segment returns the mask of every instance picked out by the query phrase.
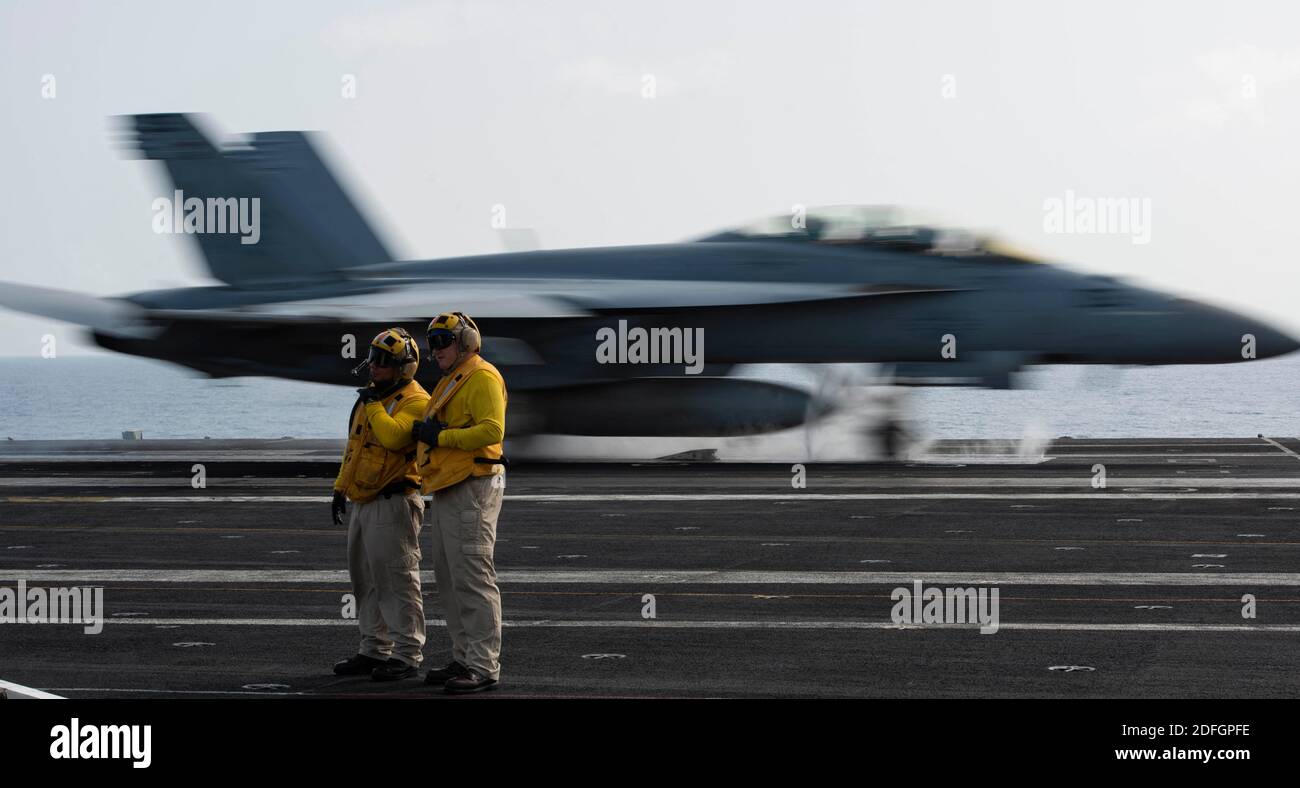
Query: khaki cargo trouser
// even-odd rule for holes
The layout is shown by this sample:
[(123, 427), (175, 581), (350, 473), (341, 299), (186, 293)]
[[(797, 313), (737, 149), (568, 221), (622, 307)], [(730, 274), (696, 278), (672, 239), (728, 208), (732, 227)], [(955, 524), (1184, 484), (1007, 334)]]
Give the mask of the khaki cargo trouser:
[(404, 495), (381, 496), (367, 503), (353, 504), (348, 533), (348, 562), (361, 636), (360, 654), (379, 659), (396, 658), (408, 664), (420, 666), (426, 636), (419, 570), (421, 555), (418, 538), (425, 504), (415, 489)]
[(500, 482), (493, 484), (494, 476), (473, 477), (433, 493), (428, 512), (432, 535), (432, 557), (437, 587), (452, 644), (452, 655), (454, 660), (492, 679), (499, 679), (501, 640), (501, 604), (494, 563), (497, 520), (502, 506), (503, 488)]

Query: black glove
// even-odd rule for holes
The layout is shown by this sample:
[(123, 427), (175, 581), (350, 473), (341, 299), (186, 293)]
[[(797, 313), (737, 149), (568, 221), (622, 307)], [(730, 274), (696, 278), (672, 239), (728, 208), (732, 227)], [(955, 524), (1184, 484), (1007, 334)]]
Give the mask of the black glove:
[(370, 386), (368, 386), (357, 389), (358, 396), (363, 403), (367, 403), (377, 401), (381, 399), (378, 391), (374, 388)]
[(438, 437), (440, 433), (447, 425), (431, 417), (423, 422), (415, 422), (413, 429), (413, 434), (417, 441), (423, 442), (432, 447), (438, 446)]
[(339, 525), (343, 524), (343, 517), (346, 513), (346, 499), (344, 493), (340, 491), (334, 491), (331, 505), (332, 517), (334, 523)]

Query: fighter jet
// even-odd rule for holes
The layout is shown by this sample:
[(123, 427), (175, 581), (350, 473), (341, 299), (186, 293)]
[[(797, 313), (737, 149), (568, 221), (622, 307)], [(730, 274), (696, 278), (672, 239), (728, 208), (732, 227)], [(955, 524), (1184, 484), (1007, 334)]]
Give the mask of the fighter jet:
[[(217, 285), (98, 298), (46, 288), (4, 283), (0, 306), (84, 325), (96, 344), (114, 351), (175, 362), (214, 376), (271, 376), (356, 386), (349, 373), (373, 334), (397, 324), (421, 338), (430, 317), (453, 308), (471, 314), (484, 333), (484, 353), (508, 379), (513, 432), (616, 436), (734, 435), (793, 427), (816, 415), (809, 391), (735, 376), (739, 364), (884, 364), (897, 384), (1008, 387), (1016, 371), (1038, 364), (1146, 365), (1224, 363), (1280, 355), (1300, 348), (1295, 340), (1258, 319), (1106, 277), (1076, 272), (1010, 251), (988, 236), (911, 222), (892, 209), (853, 205), (797, 213), (679, 243), (519, 252), (396, 262), (302, 132), (255, 133), (242, 144), (215, 145), (186, 114), (154, 114), (127, 117), (133, 150), (163, 164), (175, 190), (161, 197), (155, 220), (193, 236)], [(431, 386), (438, 371), (426, 363), (420, 379)]]

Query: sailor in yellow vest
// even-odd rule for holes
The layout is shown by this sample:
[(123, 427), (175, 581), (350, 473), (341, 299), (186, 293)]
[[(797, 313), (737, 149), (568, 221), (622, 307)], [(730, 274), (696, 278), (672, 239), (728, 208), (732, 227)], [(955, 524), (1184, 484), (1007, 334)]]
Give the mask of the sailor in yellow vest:
[(424, 683), (444, 687), (448, 693), (475, 692), (495, 688), (500, 677), (501, 605), (494, 564), (496, 525), (503, 498), (504, 478), (503, 442), (507, 393), (500, 371), (480, 356), (481, 338), (476, 324), (461, 311), (438, 315), (428, 328), (429, 351), (443, 373), (414, 432), (419, 442), (416, 464), (423, 494), (431, 495), (430, 518), (434, 571), (452, 645), (452, 661), (440, 670), (429, 670)]
[(340, 471), (335, 481), (332, 508), (333, 522), (341, 524), (348, 499), (354, 503), (348, 525), (348, 562), (361, 638), (358, 654), (333, 666), (338, 675), (370, 675), (376, 681), (396, 680), (415, 676), (422, 661), (425, 627), (419, 572), (420, 552), (418, 538), (425, 507), (414, 466), (417, 449), (411, 433), (430, 397), (414, 378), (420, 360), (417, 342), (402, 328), (391, 328), (379, 334), (371, 343), (368, 358), (354, 373), (368, 365), (371, 382), (360, 390), (350, 420), (348, 439)]

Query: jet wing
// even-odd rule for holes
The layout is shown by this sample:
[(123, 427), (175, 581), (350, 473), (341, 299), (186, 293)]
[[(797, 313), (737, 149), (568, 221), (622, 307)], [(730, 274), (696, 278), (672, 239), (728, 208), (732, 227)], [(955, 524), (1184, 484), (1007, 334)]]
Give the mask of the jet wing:
[(0, 306), (11, 310), (84, 326), (103, 334), (135, 338), (148, 338), (157, 333), (146, 319), (147, 310), (125, 300), (117, 298), (102, 298), (59, 289), (0, 282)]
[[(55, 289), (0, 283), (0, 306), (91, 327), (97, 343), (110, 349), (171, 360), (216, 375), (249, 374), (287, 376), (283, 361), (250, 357), (273, 330), (283, 343), (288, 336), (303, 346), (290, 377), (335, 383), (334, 355), (320, 352), (320, 336), (362, 334), (383, 325), (403, 325), (417, 332), (434, 313), (453, 304), (480, 319), (504, 320), (498, 335), (485, 323), (495, 363), (533, 367), (544, 362), (548, 331), (535, 338), (531, 328), (521, 334), (514, 320), (555, 320), (563, 322), (635, 313), (680, 313), (687, 321), (691, 312), (709, 312), (713, 320), (726, 320), (731, 312), (790, 304), (811, 305), (846, 299), (878, 299), (955, 291), (907, 285), (862, 286), (858, 285), (631, 280), (496, 279), (471, 281), (424, 281), (345, 295), (214, 308), (153, 308), (127, 299), (94, 297)], [(240, 347), (244, 356), (229, 350)]]
[(150, 314), (173, 319), (291, 322), (318, 322), (323, 321), (387, 323), (394, 322), (427, 321), (444, 309), (454, 307), (477, 318), (500, 317), (523, 318), (571, 318), (588, 316), (590, 312), (554, 294), (499, 291), (495, 288), (466, 287), (458, 283), (449, 283), (446, 287), (433, 282), (426, 288), (391, 288), (356, 294), (208, 309), (151, 310)]
[(216, 308), (154, 309), (121, 298), (99, 298), (64, 290), (0, 282), (0, 307), (84, 325), (105, 333), (139, 331), (149, 319), (287, 323), (310, 322), (402, 322), (426, 320), (450, 304), (478, 318), (568, 319), (639, 310), (676, 311), (721, 307), (750, 306), (954, 292), (958, 290), (910, 285), (857, 285), (719, 281), (503, 279), (427, 281), (352, 294)]
[(427, 318), (451, 303), (476, 318), (571, 318), (637, 310), (674, 311), (700, 308), (773, 304), (958, 291), (953, 289), (906, 284), (865, 285), (830, 283), (750, 282), (697, 280), (617, 279), (585, 280), (544, 278), (499, 278), (470, 280), (460, 278), (448, 280), (416, 279), (405, 285), (351, 295), (241, 307), (240, 313), (254, 315), (329, 315), (353, 320), (379, 314), (378, 320)]

